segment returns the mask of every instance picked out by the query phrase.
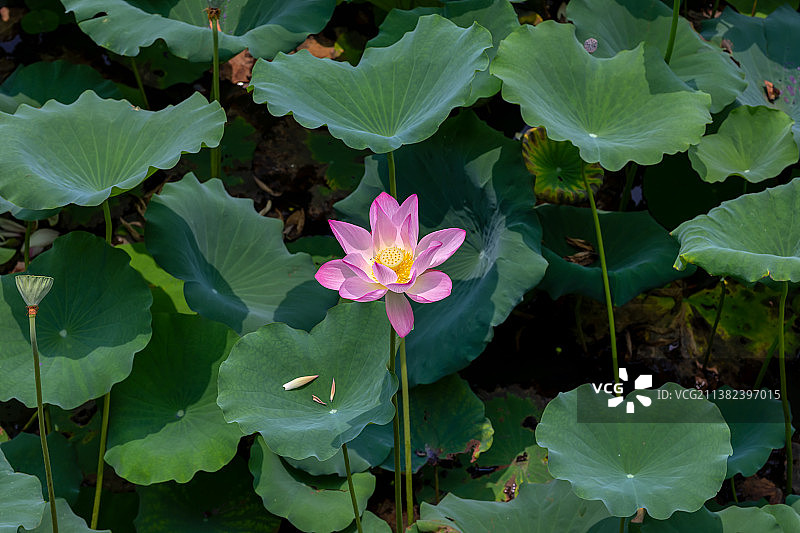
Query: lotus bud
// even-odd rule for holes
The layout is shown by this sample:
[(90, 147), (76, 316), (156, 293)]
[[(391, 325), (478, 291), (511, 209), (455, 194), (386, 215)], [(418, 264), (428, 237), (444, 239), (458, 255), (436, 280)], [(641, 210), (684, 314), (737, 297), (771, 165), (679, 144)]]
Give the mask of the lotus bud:
[(319, 375), (311, 375), (309, 376), (304, 376), (296, 378), (284, 384), (283, 385), (284, 390), (291, 390), (299, 388), (311, 382), (316, 379)]
[[(53, 284), (54, 278), (47, 276), (23, 275), (17, 275), (15, 280), (18, 290), (29, 309), (29, 315), (31, 308), (35, 308), (49, 292)], [(35, 309), (33, 313), (35, 316)]]

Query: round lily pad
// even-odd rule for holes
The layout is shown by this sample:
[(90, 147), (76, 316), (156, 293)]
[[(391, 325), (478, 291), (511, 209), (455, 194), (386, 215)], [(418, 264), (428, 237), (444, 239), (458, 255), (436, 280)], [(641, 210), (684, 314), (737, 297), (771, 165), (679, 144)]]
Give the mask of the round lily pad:
[(137, 355), (130, 376), (113, 389), (108, 443), (105, 459), (121, 477), (139, 485), (146, 485), (171, 480), (186, 483), (199, 470), (216, 471), (229, 462), (235, 454), (241, 434), (237, 426), (226, 422), (216, 402), (218, 366), (225, 359), (238, 336), (226, 326), (197, 316), (157, 313), (153, 317), (153, 336), (147, 347)]
[[(433, 463), (465, 453), (465, 461), (469, 462), (480, 453), (491, 448), (493, 431), (491, 423), (485, 416), (483, 403), (472, 391), (466, 381), (454, 374), (433, 384), (416, 386), (410, 391), (412, 470), (416, 472), (429, 462)], [(390, 453), (381, 466), (390, 471), (394, 471), (394, 454)], [(392, 425), (385, 425), (383, 430), (388, 434), (382, 440), (392, 442)], [(401, 454), (401, 469), (405, 468), (404, 454)], [(404, 415), (401, 411), (401, 427)]]
[(225, 60), (247, 48), (254, 57), (270, 58), (280, 51), (291, 51), (309, 35), (321, 31), (330, 17), (336, 4), (335, 0), (259, 0), (244, 2), (210, 2), (206, 0), (184, 0), (180, 2), (159, 2), (135, 0), (63, 0), (67, 12), (73, 12), (80, 28), (98, 44), (120, 55), (137, 56), (140, 48), (152, 45), (156, 39), (164, 39), (173, 55), (192, 61), (212, 61), (212, 37), (206, 8), (219, 7), (223, 10), (219, 22), (219, 58)]
[(597, 191), (603, 180), (603, 170), (599, 164), (584, 164), (583, 175), (581, 171), (581, 159), (577, 148), (568, 141), (554, 141), (548, 138), (544, 127), (536, 127), (529, 130), (524, 134), (522, 142), (523, 157), (527, 169), (535, 178), (534, 189), (537, 199), (552, 203), (575, 203), (587, 199), (584, 177), (593, 191)]
[(680, 270), (691, 264), (699, 266), (711, 275), (730, 276), (752, 283), (768, 277), (776, 281), (800, 282), (800, 227), (793, 223), (800, 206), (800, 177), (786, 184), (724, 202), (706, 215), (701, 215), (680, 225), (672, 233), (680, 242), (680, 250), (674, 266)]
[[(60, 498), (56, 498), (56, 513), (58, 521), (58, 529), (59, 533), (111, 533), (111, 530), (95, 530), (88, 527), (86, 521), (73, 512), (66, 500)], [(23, 529), (24, 532), (37, 533), (49, 533), (53, 532), (52, 519), (49, 508), (43, 513), (41, 522), (38, 527), (31, 529)]]
[(222, 136), (226, 115), (217, 102), (209, 103), (198, 92), (180, 104), (155, 112), (141, 110), (124, 101), (106, 100), (87, 90), (74, 103), (67, 105), (51, 100), (38, 110), (24, 105), (13, 115), (0, 115), (0, 142), (4, 147), (4, 171), (0, 177), (0, 195), (15, 205), (30, 209), (49, 209), (72, 203), (80, 205), (98, 205), (108, 198), (138, 185), (149, 175), (151, 167), (165, 169), (175, 166), (183, 151), (198, 152), (203, 145), (216, 146)]
[[(672, 8), (659, 0), (578, 0), (569, 2), (566, 17), (576, 25), (576, 35), (581, 43), (592, 37), (597, 40), (597, 48), (591, 55), (601, 58), (612, 57), (622, 50), (634, 49), (643, 41), (647, 46), (647, 63), (663, 61), (672, 25)], [(681, 17), (678, 22), (674, 45), (669, 65), (673, 73), (690, 87), (710, 94), (712, 101), (710, 111), (715, 114), (732, 102), (745, 88), (744, 74), (722, 49), (707, 42), (698, 35), (689, 21)]]
[[(800, 13), (783, 3), (766, 18), (757, 18), (737, 13), (732, 9), (725, 9), (721, 16), (704, 22), (702, 36), (716, 44), (726, 46), (745, 73), (747, 88), (735, 99), (739, 104), (753, 106), (765, 106), (778, 109), (789, 115), (794, 121), (793, 131), (796, 142), (800, 143), (800, 48), (796, 46), (794, 37), (800, 29)], [(766, 0), (759, 0), (758, 5), (762, 4)]]
[(147, 248), (158, 264), (171, 275), (185, 282), (183, 290), (189, 306), (203, 316), (224, 323), (239, 333), (247, 333), (273, 321), (285, 322), (293, 327), (309, 329), (323, 318), (326, 309), (337, 302), (337, 295), (319, 285), (313, 277), (316, 271), (307, 253), (289, 254), (283, 243), (283, 225), (279, 220), (261, 216), (253, 209), (253, 200), (234, 198), (227, 194), (220, 180), (210, 180), (202, 184), (190, 172), (181, 181), (165, 185), (161, 193), (153, 198), (146, 213)]
[[(785, 446), (785, 428), (781, 401), (767, 397), (750, 399), (737, 397), (730, 387), (724, 387), (717, 390), (712, 400), (720, 410), (731, 431), (731, 444), (733, 448), (733, 455), (729, 457), (726, 477), (730, 478), (737, 474), (747, 477), (754, 475), (765, 464), (773, 449), (779, 449)], [(771, 391), (763, 391), (766, 395)], [(727, 393), (730, 397), (725, 399)]]
[(16, 533), (20, 526), (31, 529), (35, 528), (40, 523), (47, 504), (43, 499), (41, 482), (34, 476), (15, 472), (0, 450), (0, 485), (4, 488), (0, 493), (0, 507), (4, 510), (0, 517), (0, 533)]
[[(266, 509), (274, 514), (288, 519), (290, 523), (302, 531), (326, 533), (341, 530), (354, 521), (353, 507), (348, 487), (347, 479), (333, 475), (316, 477), (297, 470), (285, 464), (281, 458), (273, 453), (265, 444), (263, 438), (259, 436), (251, 449), (250, 468), (254, 478), (254, 487), (257, 494), (261, 497)], [(353, 483), (360, 514), (364, 512), (368, 500), (375, 488), (375, 477), (369, 473), (352, 474)]]
[(704, 136), (698, 145), (690, 147), (688, 154), (693, 167), (703, 180), (710, 182), (724, 181), (728, 176), (737, 175), (755, 183), (777, 176), (784, 168), (797, 162), (799, 151), (792, 134), (793, 120), (782, 111), (761, 106), (756, 107), (742, 106), (731, 111), (720, 127), (717, 133)]
[[(602, 231), (613, 305), (623, 305), (642, 292), (668, 283), (692, 272), (677, 272), (671, 267), (679, 247), (677, 241), (645, 212), (598, 212)], [(549, 261), (549, 266), (539, 287), (546, 290), (554, 300), (565, 294), (581, 294), (599, 301), (604, 301), (602, 274), (597, 253), (596, 235), (590, 209), (567, 206), (541, 205), (535, 209), (543, 226), (543, 255)]]
[[(484, 533), (488, 531), (502, 531), (506, 533), (561, 533), (565, 532), (584, 533), (595, 523), (607, 517), (609, 513), (601, 502), (582, 500), (571, 491), (569, 483), (557, 480), (544, 484), (526, 484), (515, 499), (509, 502), (491, 502), (461, 499), (453, 495), (448, 495), (436, 506), (423, 503), (420, 510), (422, 522), (430, 521), (432, 526), (443, 526), (449, 529), (429, 529), (420, 527), (420, 531), (455, 531), (461, 533)], [(498, 524), (502, 524), (502, 529), (498, 529)]]
[[(89, 400), (103, 395), (130, 373), (134, 354), (144, 348), (151, 336), (150, 291), (138, 273), (128, 266), (128, 255), (109, 246), (101, 239), (85, 232), (72, 232), (55, 240), (51, 249), (36, 257), (31, 263), (28, 273), (54, 277), (53, 287), (40, 305), (36, 321), (44, 402), (68, 409), (74, 408)], [(32, 357), (26, 306), (17, 290), (13, 275), (1, 276), (0, 323), (0, 389), (3, 399), (16, 398), (31, 407), (36, 405)]]
[[(69, 504), (74, 504), (78, 497), (83, 476), (78, 464), (75, 450), (65, 437), (55, 430), (47, 436), (48, 447), (53, 478), (54, 489), (56, 497), (66, 499)], [(46, 476), (40, 438), (36, 435), (29, 433), (20, 433), (15, 438), (0, 444), (0, 449), (15, 471), (37, 476), (40, 481), (42, 488), (42, 496), (46, 501), (48, 497)]]
[(85, 90), (91, 90), (103, 98), (121, 99), (122, 95), (114, 83), (102, 77), (100, 73), (87, 65), (70, 63), (62, 59), (51, 62), (40, 62), (19, 66), (0, 86), (0, 93), (10, 97), (10, 99), (0, 99), (0, 111), (7, 113), (14, 113), (19, 105), (24, 103), (34, 107), (39, 107), (49, 100), (54, 99), (64, 104), (72, 104)]
[[(464, 1), (445, 3), (440, 7), (419, 7), (413, 10), (391, 9), (381, 25), (378, 35), (367, 43), (367, 47), (379, 47), (388, 46), (398, 41), (406, 33), (415, 29), (419, 17), (431, 14), (437, 14), (446, 18), (463, 28), (467, 28), (476, 22), (488, 30), (492, 36), (492, 47), (486, 50), (490, 61), (494, 58), (500, 41), (520, 25), (513, 7), (507, 0), (468, 0)], [(470, 106), (478, 99), (492, 96), (500, 90), (501, 84), (500, 80), (490, 74), (487, 69), (477, 73), (472, 83), (471, 92), (465, 105)]]
[(280, 528), (281, 520), (267, 512), (258, 496), (253, 490), (253, 480), (245, 461), (237, 457), (220, 471), (214, 473), (198, 472), (189, 483), (181, 484), (170, 482), (137, 488), (140, 500), (139, 512), (134, 523), (137, 531), (153, 533), (276, 533)]
[(588, 162), (599, 162), (604, 168), (615, 171), (620, 169), (630, 160), (647, 166), (659, 162), (663, 155), (679, 152), (698, 142), (711, 118), (708, 110), (712, 99), (706, 93), (687, 91), (685, 84), (676, 77), (664, 62), (646, 61), (645, 44), (640, 44), (633, 50), (620, 52), (611, 59), (593, 58), (576, 38), (574, 25), (546, 21), (536, 26), (523, 26), (511, 34), (501, 43), (496, 57), (491, 66), (491, 73), (503, 81), (502, 96), (506, 101), (521, 105), (523, 119), (532, 126), (545, 126), (550, 138), (559, 141), (568, 140), (579, 148), (581, 158)]
[(267, 102), (270, 114), (281, 116), (291, 113), (300, 124), (311, 129), (327, 124), (330, 134), (356, 149), (370, 148), (375, 153), (389, 152), (405, 144), (417, 143), (433, 135), (452, 109), (466, 104), (475, 72), (487, 69), (488, 61), (485, 51), (493, 45), (488, 31), (476, 24), (465, 30), (437, 14), (420, 17), (415, 30), (404, 35), (396, 44), (383, 48), (368, 48), (356, 68), (347, 63), (315, 58), (306, 49), (291, 55), (278, 54), (272, 62), (258, 61), (253, 70), (254, 100), (258, 103)]
[(596, 392), (591, 384), (586, 384), (566, 393), (561, 393), (546, 407), (536, 431), (538, 444), (548, 449), (549, 471), (555, 478), (568, 480), (578, 497), (589, 500), (601, 500), (613, 516), (630, 516), (643, 506), (649, 515), (660, 520), (668, 518), (676, 511), (695, 511), (716, 494), (725, 478), (727, 459), (731, 454), (730, 431), (717, 407), (705, 399), (693, 399), (687, 390), (671, 382), (656, 390), (641, 389), (633, 392), (622, 402), (608, 403), (614, 397), (602, 391)]
[[(466, 366), (482, 352), (493, 334), (493, 327), (503, 322), (525, 293), (541, 280), (547, 265), (540, 253), (541, 227), (531, 208), (536, 202), (522, 161), (518, 143), (507, 139), (481, 122), (473, 113), (462, 113), (444, 124), (438, 134), (424, 143), (403, 148), (395, 152), (398, 197), (402, 199), (415, 192), (419, 198), (420, 236), (443, 228), (454, 227), (466, 229), (466, 240), (456, 253), (439, 267), (451, 277), (453, 283), (451, 296), (432, 304), (412, 304), (416, 327), (406, 339), (410, 383), (432, 383)], [(388, 173), (385, 157), (379, 156), (366, 159), (366, 173), (357, 190), (335, 206), (350, 222), (369, 228), (368, 216), (370, 203), (380, 192), (389, 190)]]
[[(386, 370), (389, 342), (389, 326), (384, 304), (376, 303), (342, 303), (331, 309), (324, 320), (308, 333), (280, 323), (273, 323), (243, 337), (233, 348), (227, 360), (220, 365), (218, 402), (227, 420), (238, 422), (245, 434), (261, 432), (269, 448), (280, 455), (300, 459), (312, 456), (324, 461), (336, 454), (343, 444), (352, 440), (370, 423), (381, 425), (393, 420), (394, 408), (390, 400), (397, 387), (397, 380)], [(283, 385), (298, 377), (318, 374), (317, 379), (306, 385), (292, 390), (284, 390)], [(336, 383), (334, 399), (330, 399), (333, 379)]]

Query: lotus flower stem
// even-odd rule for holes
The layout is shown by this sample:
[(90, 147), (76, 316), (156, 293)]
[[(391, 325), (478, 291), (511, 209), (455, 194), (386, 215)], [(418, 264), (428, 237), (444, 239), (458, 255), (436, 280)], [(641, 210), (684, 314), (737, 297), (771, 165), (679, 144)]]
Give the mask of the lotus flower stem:
[(787, 394), (787, 385), (785, 363), (785, 308), (788, 291), (788, 281), (783, 281), (779, 310), (779, 346), (780, 378), (781, 398), (783, 409), (785, 428), (786, 452), (786, 494), (791, 496), (792, 492), (793, 462), (791, 437), (792, 433), (790, 409)]
[(362, 533), (362, 526), (359, 511), (353, 483), (348, 451), (346, 444), (342, 444), (342, 448), (346, 473), (347, 477), (349, 490), (353, 507), (356, 525), (358, 533)]
[[(103, 408), (101, 424), (101, 431), (98, 456), (98, 462), (96, 478), (96, 483), (90, 529), (96, 529), (98, 524), (104, 474), (104, 457), (106, 449), (109, 422), (110, 400), (110, 391), (103, 396)], [(105, 238), (106, 242), (110, 247), (112, 244), (112, 225), (108, 198), (102, 203), (105, 221)]]
[(30, 241), (31, 235), (33, 231), (34, 221), (28, 221), (26, 224), (24, 239), (23, 252), (23, 256), (25, 269), (27, 272), (30, 262)]
[(625, 533), (625, 525), (626, 517), (621, 517), (620, 520), (619, 533)]
[[(211, 95), (213, 100), (220, 101), (219, 64), (219, 36), (218, 38), (220, 9), (208, 9), (209, 24), (212, 32), (213, 50), (212, 88)], [(211, 165), (211, 178), (219, 178), (221, 169), (221, 146), (210, 149)], [(213, 22), (216, 21), (216, 30)]]
[(721, 291), (715, 320), (710, 333), (702, 367), (703, 374), (705, 375), (711, 352), (712, 346), (721, 316), (725, 300), (726, 292), (726, 283), (723, 277), (720, 282)]
[(732, 495), (734, 502), (738, 504), (739, 502), (738, 496), (737, 496), (734, 478), (736, 476), (732, 476), (730, 479), (730, 483), (731, 487)]
[(396, 181), (396, 172), (393, 151), (387, 152), (387, 162), (389, 174), (389, 179), (390, 193), (395, 199), (397, 198)]
[(634, 178), (638, 169), (638, 165), (634, 162), (631, 162), (628, 167), (626, 173), (626, 183), (622, 195), (619, 208), (620, 211), (626, 211), (631, 195), (631, 191)]
[(673, 0), (673, 14), (671, 28), (666, 50), (664, 60), (668, 65), (670, 61), (674, 47), (677, 28), (679, 14), (680, 0)]
[(407, 522), (409, 526), (415, 522), (414, 515), (413, 486), (411, 456), (411, 443), (410, 420), (411, 416), (409, 396), (408, 378), (405, 345), (405, 338), (402, 338), (399, 345), (400, 355), (402, 396), (403, 410), (404, 442), (405, 480), (406, 498)]
[(137, 85), (139, 89), (145, 109), (149, 110), (150, 107), (145, 91), (135, 58), (133, 55), (130, 59), (131, 67), (133, 71)]
[(611, 295), (605, 254), (604, 251), (601, 228), (596, 206), (592, 191), (586, 178), (585, 169), (585, 163), (581, 160), (581, 173), (590, 203), (595, 228), (598, 247), (598, 254), (600, 259), (605, 296), (609, 325), (609, 331), (611, 346), (614, 382), (619, 384), (619, 369), (617, 353), (616, 338), (613, 305)]
[[(395, 412), (393, 420), (393, 441), (394, 463), (394, 483), (395, 499), (396, 531), (404, 531), (402, 513), (402, 479), (400, 469), (401, 462), (400, 457), (400, 445), (399, 412), (397, 402), (397, 393), (392, 395), (392, 402)], [(396, 345), (396, 333), (390, 325), (390, 353), (388, 367), (390, 374), (395, 375)]]
[(757, 7), (757, 0), (754, 0), (753, 5), (750, 16), (753, 17), (755, 16)]
[(46, 435), (45, 419), (43, 409), (42, 390), (39, 361), (39, 356), (35, 325), (36, 311), (29, 312), (30, 340), (33, 354), (35, 383), (36, 387), (38, 424), (44, 461), (48, 493), (53, 529), (53, 533), (58, 533), (58, 526), (52, 473), (49, 452)]

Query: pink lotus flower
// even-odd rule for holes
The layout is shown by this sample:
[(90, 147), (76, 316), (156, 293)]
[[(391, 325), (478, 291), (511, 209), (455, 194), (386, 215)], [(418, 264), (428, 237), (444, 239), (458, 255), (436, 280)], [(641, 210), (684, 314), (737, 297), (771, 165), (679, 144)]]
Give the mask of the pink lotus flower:
[(411, 195), (401, 205), (390, 195), (384, 192), (375, 199), (370, 208), (371, 233), (358, 226), (340, 221), (329, 220), (332, 231), (346, 254), (343, 259), (329, 261), (321, 266), (315, 277), (324, 287), (338, 291), (341, 297), (360, 302), (373, 301), (385, 296), (387, 315), (394, 329), (401, 338), (407, 336), (413, 328), (414, 317), (410, 304), (404, 295), (419, 303), (433, 303), (450, 295), (452, 282), (448, 275), (438, 270), (428, 270), (446, 261), (463, 243), (466, 233), (464, 229), (450, 228), (433, 232), (417, 242), (419, 230), (417, 195)]

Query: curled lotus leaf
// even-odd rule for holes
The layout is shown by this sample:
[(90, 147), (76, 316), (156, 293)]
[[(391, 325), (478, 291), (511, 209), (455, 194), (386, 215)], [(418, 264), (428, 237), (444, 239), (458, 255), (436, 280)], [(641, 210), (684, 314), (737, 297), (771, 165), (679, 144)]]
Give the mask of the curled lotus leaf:
[(797, 162), (799, 150), (792, 134), (793, 120), (782, 111), (761, 106), (741, 106), (732, 110), (722, 123), (717, 133), (704, 136), (697, 145), (690, 147), (688, 154), (694, 169), (704, 181), (711, 182), (723, 181), (728, 177), (734, 175), (740, 176), (750, 182), (757, 183), (776, 176), (786, 167)]
[(358, 65), (315, 58), (306, 49), (291, 55), (279, 54), (270, 62), (259, 60), (254, 67), (251, 85), (254, 89), (253, 98), (256, 103), (266, 102), (270, 113), (277, 117), (291, 114), (302, 126), (313, 129), (327, 124), (329, 133), (354, 149), (368, 148), (376, 153), (385, 153), (406, 145), (420, 142), (434, 134), (453, 109), (466, 104), (475, 72), (485, 70), (489, 64), (485, 51), (492, 46), (491, 34), (476, 23), (465, 29), (438, 15), (421, 16), (415, 29), (390, 46), (382, 48), (367, 48)]
[(154, 112), (139, 109), (124, 101), (102, 99), (91, 91), (87, 91), (68, 106), (52, 99), (39, 109), (21, 106), (14, 115), (0, 114), (0, 142), (4, 147), (4, 172), (0, 174), (0, 196), (18, 207), (30, 209), (51, 209), (73, 203), (80, 205), (94, 206), (139, 184), (156, 168), (167, 169), (176, 165), (183, 151), (197, 152), (204, 146), (217, 146), (222, 136), (226, 114), (217, 102), (208, 103), (198, 92), (179, 104)]
[(691, 264), (699, 266), (711, 275), (730, 276), (751, 283), (768, 278), (777, 281), (789, 281), (793, 283), (800, 281), (800, 227), (794, 222), (800, 207), (800, 177), (787, 184), (767, 189), (758, 193), (744, 195), (732, 200), (724, 202), (706, 215), (700, 215), (678, 226), (672, 233), (680, 241), (680, 249), (674, 265), (675, 269), (682, 269)]
[[(195, 62), (212, 61), (212, 34), (209, 28), (209, 9), (213, 4), (207, 0), (185, 0), (168, 2), (149, 0), (62, 0), (67, 12), (73, 12), (80, 28), (99, 45), (121, 55), (136, 56), (141, 48), (149, 46), (159, 39), (163, 40), (174, 55)], [(216, 2), (221, 10), (218, 27), (219, 53), (223, 61), (247, 48), (254, 57), (272, 58), (278, 51), (291, 51), (309, 35), (321, 31), (330, 17), (336, 4), (335, 0), (255, 0), (244, 2), (236, 1)]]
[[(537, 199), (552, 203), (577, 203), (587, 198), (584, 179), (581, 173), (581, 159), (577, 148), (568, 141), (556, 141), (549, 139), (543, 126), (529, 129), (523, 136), (522, 141), (523, 158), (527, 169), (535, 178), (534, 189)], [(584, 164), (583, 170), (587, 182), (595, 193), (603, 182), (603, 169), (598, 163)]]
[(4, 488), (0, 493), (0, 506), (3, 510), (0, 520), (0, 533), (17, 533), (19, 527), (32, 529), (40, 523), (47, 504), (44, 500), (42, 494), (42, 486), (38, 478), (32, 475), (15, 472), (0, 449), (0, 485)]
[(490, 69), (492, 74), (503, 80), (502, 94), (504, 100), (521, 106), (522, 117), (528, 125), (546, 127), (549, 138), (559, 141), (569, 141), (578, 147), (583, 160), (591, 163), (598, 162), (607, 170), (618, 171), (630, 160), (645, 165), (657, 164), (664, 155), (686, 150), (689, 146), (698, 142), (711, 118), (709, 111), (711, 96), (703, 92), (687, 90), (687, 86), (662, 62), (648, 61), (647, 44), (641, 43), (632, 50), (623, 50), (610, 59), (593, 57), (576, 38), (574, 25), (546, 21), (536, 26), (525, 25), (511, 33), (501, 44)]

